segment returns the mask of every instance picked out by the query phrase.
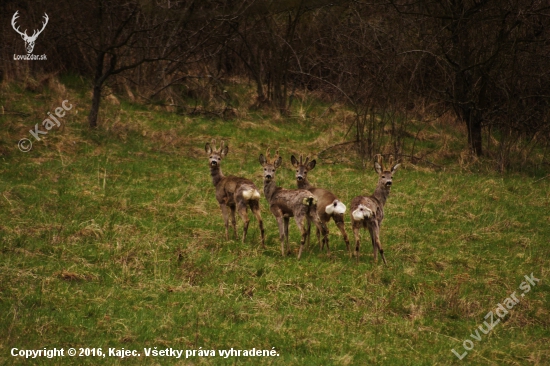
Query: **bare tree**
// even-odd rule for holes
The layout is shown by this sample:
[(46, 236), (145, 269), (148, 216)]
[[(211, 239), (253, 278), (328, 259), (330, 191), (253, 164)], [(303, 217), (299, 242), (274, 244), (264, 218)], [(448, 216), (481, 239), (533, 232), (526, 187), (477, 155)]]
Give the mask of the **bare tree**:
[(266, 105), (274, 106), (282, 113), (287, 113), (291, 101), (289, 97), (293, 90), (295, 84), (292, 80), (290, 69), (296, 65), (296, 55), (303, 49), (299, 42), (298, 34), (305, 15), (328, 4), (328, 0), (319, 1), (307, 0), (294, 0), (281, 3), (267, 0), (252, 1), (241, 15), (231, 22), (231, 28), (233, 37), (224, 45), (240, 59), (245, 68), (256, 84), (257, 96), (255, 107)]
[[(69, 35), (77, 45), (82, 45), (93, 52), (90, 63), (93, 69), (93, 95), (88, 121), (91, 128), (96, 128), (103, 84), (112, 76), (135, 69), (146, 63), (158, 63), (158, 78), (162, 80), (158, 89), (164, 89), (174, 82), (173, 78), (167, 81), (167, 75), (177, 74), (187, 64), (203, 57), (201, 48), (217, 28), (211, 23), (220, 23), (219, 19), (210, 12), (200, 13), (205, 8), (195, 1), (167, 3), (145, 3), (138, 1), (120, 2), (112, 0), (97, 0), (85, 6), (89, 9), (73, 13), (76, 18), (85, 14), (91, 19), (82, 19)], [(214, 3), (215, 8), (219, 5)]]
[(426, 94), (450, 104), (459, 118), (466, 124), (468, 135), (468, 145), (475, 155), (482, 155), (483, 151), (482, 131), (484, 127), (502, 120), (505, 116), (506, 105), (501, 104), (512, 94), (520, 92), (517, 84), (511, 83), (510, 75), (517, 74), (519, 64), (525, 62), (526, 57), (531, 58), (523, 50), (525, 42), (537, 41), (531, 37), (529, 41), (525, 36), (539, 29), (539, 41), (542, 46), (542, 22), (548, 23), (539, 17), (548, 12), (548, 5), (536, 0), (515, 0), (500, 2), (486, 0), (392, 1), (393, 6), (402, 17), (407, 18), (411, 27), (410, 48), (407, 52), (418, 53), (425, 61), (424, 66), (430, 65), (431, 76), (424, 79), (430, 84)]

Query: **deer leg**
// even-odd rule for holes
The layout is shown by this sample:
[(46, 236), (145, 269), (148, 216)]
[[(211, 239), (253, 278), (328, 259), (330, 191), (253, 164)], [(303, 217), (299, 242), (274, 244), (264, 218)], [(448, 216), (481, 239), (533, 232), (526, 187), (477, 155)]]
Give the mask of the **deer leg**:
[(284, 233), (286, 241), (286, 245), (288, 252), (286, 253), (290, 254), (291, 252), (289, 242), (289, 217), (285, 216), (284, 219)]
[(309, 219), (307, 222), (307, 244), (306, 244), (308, 251), (310, 247), (311, 228), (311, 223)]
[(247, 232), (250, 220), (248, 216), (246, 203), (243, 202), (243, 201), (239, 201), (241, 202), (238, 202), (237, 211), (239, 214), (244, 223), (243, 228), (243, 232), (242, 243), (244, 243), (247, 235)]
[(325, 222), (321, 221), (319, 221), (319, 224), (320, 228), (318, 229), (323, 237), (322, 239), (323, 245), (323, 250), (326, 243), (327, 249), (327, 254), (330, 254), (329, 242), (329, 238), (328, 237), (329, 231), (327, 226)]
[(281, 249), (282, 255), (284, 258), (286, 254), (285, 249), (285, 244), (284, 246), (285, 240), (285, 234), (283, 218), (281, 217), (276, 217), (278, 223), (279, 231), (279, 236), (281, 244)]
[(343, 236), (346, 246), (346, 248), (351, 258), (351, 253), (348, 236), (345, 230), (343, 215), (337, 215), (339, 216), (334, 215), (333, 218), (338, 228)]
[(316, 211), (311, 214), (308, 218), (309, 221), (313, 221), (316, 227), (316, 231), (318, 240), (319, 241), (320, 249), (323, 250), (324, 248), (325, 242), (327, 246), (327, 253), (330, 254), (330, 249), (328, 243), (328, 229), (326, 225), (320, 218), (317, 214), (317, 212)]
[(379, 225), (377, 224), (373, 229), (374, 234), (373, 238), (373, 242), (375, 262), (377, 259), (377, 252), (379, 252), (382, 259), (385, 265), (387, 265), (387, 261), (386, 261), (379, 237), (380, 229)]
[(259, 203), (258, 201), (251, 201), (250, 204), (251, 209), (257, 220), (259, 225), (261, 238), (262, 247), (265, 249), (266, 248), (265, 243), (265, 235), (263, 223), (260, 210)]
[(301, 234), (300, 247), (298, 255), (298, 261), (301, 257), (301, 256), (306, 239), (308, 234), (306, 229), (304, 226), (303, 217), (295, 216), (295, 220)]
[(368, 228), (371, 238), (372, 245), (373, 247), (373, 251), (374, 261), (376, 264), (377, 260), (377, 257), (378, 253), (376, 245), (375, 233), (373, 228), (369, 226), (369, 228)]
[(227, 205), (223, 203), (221, 203), (220, 206), (225, 225), (225, 233), (226, 241), (230, 240), (229, 239), (229, 233), (228, 235), (229, 227), (229, 215)]
[(229, 206), (231, 211), (230, 210), (231, 216), (231, 222), (233, 229), (235, 238), (238, 239), (238, 237), (236, 227), (236, 218), (235, 216), (236, 208), (234, 205), (230, 205), (232, 206)]
[(356, 258), (357, 264), (359, 261), (359, 257), (360, 239), (360, 232), (359, 234), (360, 227), (354, 221), (353, 226), (353, 231), (355, 239), (355, 246), (356, 244), (355, 251)]
[(321, 233), (318, 227), (316, 229), (316, 234), (318, 242), (319, 248), (322, 251), (324, 248), (324, 243), (325, 242), (321, 243)]

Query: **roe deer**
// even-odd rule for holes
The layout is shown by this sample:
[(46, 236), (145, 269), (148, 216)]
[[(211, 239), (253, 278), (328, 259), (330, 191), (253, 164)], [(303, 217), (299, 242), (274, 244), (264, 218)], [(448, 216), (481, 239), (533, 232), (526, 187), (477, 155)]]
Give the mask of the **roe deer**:
[[(307, 156), (304, 162), (302, 154), (299, 161), (292, 154), (291, 159), (292, 164), (296, 169), (296, 178), (298, 189), (305, 189), (311, 192), (317, 200), (317, 211), (321, 220), (326, 226), (332, 217), (336, 225), (342, 234), (348, 251), (351, 254), (348, 237), (344, 227), (344, 214), (346, 210), (346, 206), (331, 192), (325, 189), (313, 187), (309, 182), (307, 178), (308, 172), (316, 167), (316, 160), (310, 160)], [(320, 237), (321, 233), (317, 229), (317, 236), (319, 245), (322, 250)], [(326, 242), (327, 246), (327, 251), (330, 253), (328, 235), (328, 225)]]
[(219, 149), (216, 149), (213, 141), (214, 148), (207, 142), (204, 148), (209, 157), (209, 163), (212, 180), (216, 190), (216, 198), (220, 206), (225, 224), (225, 228), (226, 240), (229, 240), (229, 215), (231, 215), (231, 221), (236, 238), (237, 237), (235, 213), (236, 209), (244, 222), (242, 242), (245, 241), (249, 224), (249, 220), (247, 210), (249, 206), (257, 220), (259, 225), (262, 245), (265, 249), (265, 239), (263, 222), (261, 217), (259, 201), (260, 199), (260, 193), (253, 182), (247, 179), (233, 176), (224, 176), (220, 166), (221, 160), (228, 154), (228, 146), (224, 146), (223, 140)]
[(379, 177), (378, 184), (373, 194), (367, 197), (363, 196), (358, 196), (353, 199), (351, 203), (351, 214), (353, 231), (356, 245), (356, 258), (359, 262), (359, 248), (360, 244), (359, 237), (359, 231), (361, 227), (368, 229), (371, 237), (373, 248), (374, 260), (377, 261), (377, 253), (379, 252), (384, 264), (387, 264), (381, 244), (379, 236), (380, 232), (380, 227), (384, 217), (384, 206), (391, 190), (393, 175), (400, 165), (400, 164), (393, 165), (393, 156), (390, 155), (389, 162), (389, 170), (383, 168), (382, 157), (378, 153), (374, 164), (374, 168)]
[(308, 234), (304, 224), (304, 219), (315, 224), (318, 230), (326, 237), (326, 226), (321, 221), (317, 213), (317, 202), (313, 194), (309, 191), (300, 189), (290, 190), (284, 189), (276, 186), (275, 175), (276, 169), (280, 167), (282, 160), (277, 151), (275, 156), (271, 161), (269, 155), (269, 149), (267, 149), (266, 156), (260, 154), (259, 161), (263, 167), (264, 185), (264, 194), (270, 205), (270, 210), (275, 217), (278, 224), (282, 255), (285, 256), (285, 240), (289, 253), (290, 249), (288, 241), (288, 232), (289, 218), (294, 217), (301, 234), (300, 248), (298, 255), (298, 259), (300, 259), (303, 249), (304, 244)]

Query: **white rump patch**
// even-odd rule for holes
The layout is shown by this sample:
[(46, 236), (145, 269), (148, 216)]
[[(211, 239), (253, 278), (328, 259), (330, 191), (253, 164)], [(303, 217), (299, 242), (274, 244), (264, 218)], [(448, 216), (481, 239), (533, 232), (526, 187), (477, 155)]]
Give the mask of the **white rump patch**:
[(344, 214), (346, 211), (346, 207), (343, 203), (338, 200), (334, 200), (332, 204), (326, 206), (325, 211), (328, 215), (332, 215), (333, 213), (338, 214)]
[(245, 198), (246, 200), (255, 199), (253, 200), (260, 199), (260, 196), (261, 198), (259, 191), (255, 189), (248, 189), (250, 190), (243, 191), (243, 198)]
[(370, 218), (373, 214), (372, 210), (371, 210), (367, 207), (364, 205), (359, 205), (359, 207), (354, 211), (353, 211), (352, 215), (355, 221), (360, 221), (366, 218)]

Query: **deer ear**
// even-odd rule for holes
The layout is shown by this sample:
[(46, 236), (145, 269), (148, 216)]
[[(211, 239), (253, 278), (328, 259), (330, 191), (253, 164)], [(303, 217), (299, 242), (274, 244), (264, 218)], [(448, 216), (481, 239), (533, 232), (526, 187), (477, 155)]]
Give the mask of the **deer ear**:
[(280, 167), (282, 162), (282, 157), (280, 157), (274, 162), (274, 166), (276, 169)]
[(225, 146), (222, 150), (221, 152), (221, 156), (224, 157), (227, 155), (228, 151), (228, 146)]
[(377, 162), (374, 163), (374, 168), (377, 174), (382, 174), (382, 169), (381, 165)]
[(313, 161), (310, 161), (307, 165), (308, 170), (311, 170), (315, 168), (316, 164), (316, 160), (311, 160)]
[(391, 168), (391, 173), (393, 174), (400, 166), (401, 164), (399, 163), (395, 165)]
[(211, 154), (212, 153), (212, 149), (209, 143), (206, 143), (205, 147), (205, 151), (207, 154)]
[(260, 154), (259, 158), (259, 162), (262, 166), (266, 164), (267, 160), (266, 162), (266, 159), (263, 154)]
[(297, 159), (296, 159), (294, 155), (291, 156), (291, 161), (292, 165), (296, 168), (298, 168), (299, 164)]

